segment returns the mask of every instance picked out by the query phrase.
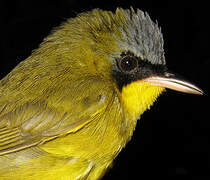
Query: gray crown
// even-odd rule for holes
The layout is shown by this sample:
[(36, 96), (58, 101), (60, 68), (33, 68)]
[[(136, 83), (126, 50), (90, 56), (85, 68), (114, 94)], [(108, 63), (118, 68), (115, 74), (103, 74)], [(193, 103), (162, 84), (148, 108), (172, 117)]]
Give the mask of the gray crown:
[(121, 29), (121, 33), (122, 32), (125, 39), (125, 42), (121, 42), (123, 47), (126, 51), (130, 51), (132, 52), (139, 57), (144, 60), (146, 60), (153, 64), (160, 64), (164, 65), (165, 63), (164, 51), (163, 46), (163, 37), (161, 31), (161, 30), (158, 26), (158, 24), (153, 22), (147, 13), (145, 13), (138, 9), (136, 14), (133, 9), (129, 10), (125, 10), (125, 14), (126, 13), (128, 18), (127, 25), (127, 26)]

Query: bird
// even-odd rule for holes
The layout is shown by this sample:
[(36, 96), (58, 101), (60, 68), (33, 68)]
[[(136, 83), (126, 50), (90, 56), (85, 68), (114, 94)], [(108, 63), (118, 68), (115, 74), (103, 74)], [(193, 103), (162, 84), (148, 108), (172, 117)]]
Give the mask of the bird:
[(13, 70), (0, 81), (0, 180), (7, 180), (68, 180), (78, 180), (82, 179), (93, 180), (101, 179), (112, 165), (113, 161), (131, 138), (137, 123), (141, 116), (167, 88), (186, 93), (202, 95), (203, 91), (195, 85), (171, 72), (166, 65), (163, 35), (157, 22), (152, 21), (148, 14), (138, 9), (134, 10), (131, 6), (130, 9), (117, 8), (115, 12), (96, 9), (81, 13), (56, 27), (31, 54), (28, 58), (19, 63)]

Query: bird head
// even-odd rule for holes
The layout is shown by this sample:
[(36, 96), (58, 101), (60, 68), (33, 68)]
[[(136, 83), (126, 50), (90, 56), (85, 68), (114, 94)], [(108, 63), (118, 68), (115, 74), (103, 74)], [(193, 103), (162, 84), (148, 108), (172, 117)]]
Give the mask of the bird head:
[(71, 66), (84, 76), (96, 76), (113, 88), (127, 114), (134, 119), (137, 119), (145, 110), (149, 108), (160, 94), (167, 88), (187, 93), (198, 94), (202, 94), (202, 90), (191, 83), (179, 78), (174, 74), (170, 73), (166, 65), (163, 46), (163, 37), (160, 29), (157, 24), (152, 21), (147, 13), (145, 13), (140, 10), (135, 11), (131, 8), (130, 10), (125, 10), (118, 8), (115, 13), (95, 9), (89, 12), (79, 14), (76, 18), (70, 19), (51, 35), (46, 38), (43, 44), (52, 42), (59, 45), (59, 55), (62, 48), (62, 55), (66, 57), (66, 61), (71, 56)]

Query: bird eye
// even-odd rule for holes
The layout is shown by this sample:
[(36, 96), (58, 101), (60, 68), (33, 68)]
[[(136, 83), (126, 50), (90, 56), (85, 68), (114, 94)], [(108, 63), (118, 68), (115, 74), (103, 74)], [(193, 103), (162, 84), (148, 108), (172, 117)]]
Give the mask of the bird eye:
[(132, 72), (138, 67), (138, 60), (134, 57), (130, 56), (126, 56), (122, 58), (121, 58), (118, 63), (119, 68), (123, 71), (127, 73)]

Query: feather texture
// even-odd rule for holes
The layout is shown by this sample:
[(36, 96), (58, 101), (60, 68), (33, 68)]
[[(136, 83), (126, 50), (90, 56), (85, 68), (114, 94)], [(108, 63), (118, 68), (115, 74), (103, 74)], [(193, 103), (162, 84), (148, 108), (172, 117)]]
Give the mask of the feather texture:
[[(113, 71), (116, 66), (116, 59), (124, 52), (129, 50), (142, 59), (146, 58), (152, 64), (165, 64), (162, 46), (162, 35), (157, 25), (150, 20), (149, 16), (139, 11), (117, 9), (116, 13), (96, 9), (90, 12), (80, 14), (75, 19), (70, 19), (52, 32), (31, 55), (17, 66), (5, 77), (0, 82), (0, 179), (7, 180), (14, 179), (18, 180), (27, 179), (33, 180), (38, 179), (52, 180), (61, 179), (88, 179), (93, 180), (101, 178), (106, 171), (111, 165), (113, 160), (131, 137), (139, 117), (153, 102), (160, 93), (160, 89), (153, 88), (145, 93), (143, 88), (139, 88), (136, 84), (120, 91), (113, 76)], [(146, 96), (139, 99), (135, 98), (136, 93)], [(135, 107), (135, 113), (132, 108), (135, 104), (142, 107)], [(133, 94), (132, 89), (136, 89)]]

